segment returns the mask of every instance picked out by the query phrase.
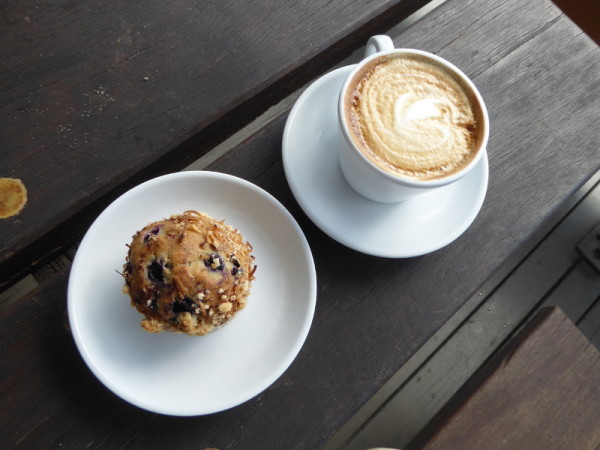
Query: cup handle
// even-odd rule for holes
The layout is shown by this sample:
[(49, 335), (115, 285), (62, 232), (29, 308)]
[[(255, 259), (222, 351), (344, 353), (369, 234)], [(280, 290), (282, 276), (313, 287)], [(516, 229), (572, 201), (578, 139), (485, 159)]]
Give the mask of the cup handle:
[(371, 37), (368, 41), (366, 45), (364, 58), (383, 51), (392, 50), (395, 48), (392, 40), (389, 36), (385, 35), (377, 35)]

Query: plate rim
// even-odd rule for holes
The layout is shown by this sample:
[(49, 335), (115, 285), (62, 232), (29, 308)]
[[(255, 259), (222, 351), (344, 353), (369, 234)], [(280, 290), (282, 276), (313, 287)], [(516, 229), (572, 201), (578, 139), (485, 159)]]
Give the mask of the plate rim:
[[(114, 394), (123, 400), (135, 406), (148, 411), (164, 415), (185, 417), (200, 416), (224, 411), (239, 405), (257, 396), (278, 380), (292, 364), (302, 348), (308, 336), (316, 308), (317, 290), (317, 277), (315, 264), (310, 246), (302, 229), (296, 220), (283, 204), (267, 191), (251, 182), (239, 177), (221, 172), (205, 170), (194, 170), (170, 173), (153, 178), (135, 186), (122, 194), (107, 206), (95, 219), (86, 232), (79, 245), (70, 270), (67, 288), (67, 312), (72, 337), (79, 353), (87, 366), (97, 379)], [(278, 363), (273, 365), (268, 377), (265, 377), (263, 382), (249, 388), (246, 395), (240, 394), (227, 402), (222, 402), (219, 408), (198, 408), (193, 412), (188, 409), (184, 411), (173, 408), (163, 408), (151, 402), (131, 396), (102, 371), (91, 354), (81, 333), (80, 324), (77, 319), (75, 294), (76, 278), (84, 257), (80, 249), (85, 248), (88, 240), (93, 238), (94, 232), (112, 212), (131, 197), (152, 185), (167, 182), (175, 182), (179, 179), (200, 178), (224, 180), (253, 191), (276, 208), (291, 227), (303, 251), (303, 257), (309, 283), (306, 290), (306, 312), (294, 342)]]

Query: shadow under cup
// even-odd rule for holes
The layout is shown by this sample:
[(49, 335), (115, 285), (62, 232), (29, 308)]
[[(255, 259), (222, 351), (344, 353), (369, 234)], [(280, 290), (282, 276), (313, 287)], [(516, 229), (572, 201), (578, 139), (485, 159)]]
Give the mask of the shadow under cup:
[[(361, 195), (371, 200), (386, 203), (399, 202), (450, 184), (460, 180), (476, 166), (486, 149), (489, 133), (489, 119), (485, 105), (478, 90), (467, 76), (452, 64), (437, 56), (424, 51), (409, 49), (395, 49), (377, 53), (364, 59), (349, 74), (342, 87), (338, 103), (338, 117), (340, 125), (339, 161), (343, 175), (352, 188)], [(352, 104), (361, 95), (356, 92), (361, 90), (357, 86), (382, 64), (395, 58), (401, 58), (421, 61), (447, 76), (457, 84), (468, 100), (474, 116), (476, 125), (471, 150), (464, 162), (458, 168), (441, 175), (432, 177), (415, 177), (405, 176), (383, 168), (367, 156), (368, 148), (362, 137), (354, 129), (359, 126), (350, 119)]]

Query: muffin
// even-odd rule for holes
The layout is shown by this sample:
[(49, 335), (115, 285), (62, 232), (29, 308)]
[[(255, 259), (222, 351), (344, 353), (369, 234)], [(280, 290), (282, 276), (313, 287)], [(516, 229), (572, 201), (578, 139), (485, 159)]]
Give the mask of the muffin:
[(256, 268), (253, 264), (252, 248), (237, 230), (201, 212), (187, 211), (182, 214), (149, 224), (134, 235), (130, 245), (123, 273), (125, 280), (124, 292), (129, 294), (132, 306), (145, 316), (140, 325), (146, 330), (154, 333), (166, 331), (196, 335), (204, 335), (227, 322), (239, 311), (245, 307)]

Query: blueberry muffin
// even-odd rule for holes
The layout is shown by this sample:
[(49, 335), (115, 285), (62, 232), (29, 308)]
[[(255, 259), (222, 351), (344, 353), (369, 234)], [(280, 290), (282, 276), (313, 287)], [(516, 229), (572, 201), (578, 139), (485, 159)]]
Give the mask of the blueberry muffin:
[(237, 230), (203, 213), (192, 211), (187, 211), (180, 215), (174, 215), (167, 219), (151, 223), (133, 236), (123, 273), (125, 280), (124, 292), (129, 294), (132, 306), (145, 316), (140, 325), (149, 332), (169, 331), (193, 335), (204, 335), (230, 320), (237, 312), (245, 307), (256, 267), (253, 263), (252, 248)]

